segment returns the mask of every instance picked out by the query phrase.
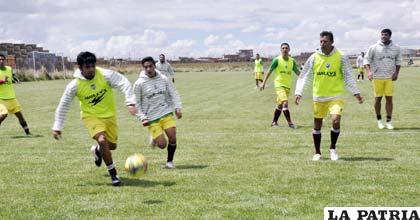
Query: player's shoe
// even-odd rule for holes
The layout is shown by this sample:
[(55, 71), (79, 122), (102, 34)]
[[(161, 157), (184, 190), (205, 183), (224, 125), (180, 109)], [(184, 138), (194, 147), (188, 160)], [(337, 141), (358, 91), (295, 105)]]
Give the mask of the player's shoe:
[(386, 124), (385, 124), (387, 129), (392, 130), (394, 129), (394, 127), (391, 122), (386, 122)]
[(279, 127), (278, 123), (276, 122), (272, 122), (271, 125), (271, 127)]
[(95, 165), (98, 167), (100, 167), (102, 163), (102, 157), (99, 150), (98, 149), (98, 145), (93, 145), (91, 148), (91, 153), (93, 154), (94, 158)]
[(288, 126), (290, 127), (288, 128), (295, 129), (298, 127), (294, 124), (289, 124)]
[(319, 161), (321, 158), (321, 154), (315, 154), (312, 159), (312, 161)]
[(165, 167), (169, 169), (174, 169), (175, 167), (172, 161), (168, 162), (167, 162)]
[(335, 161), (339, 159), (339, 157), (336, 150), (335, 149), (331, 149), (329, 150), (330, 152), (330, 159), (333, 161)]
[(385, 127), (381, 120), (378, 120), (377, 123), (378, 128), (380, 129), (384, 129)]
[(113, 187), (114, 186), (119, 186), (121, 184), (121, 180), (120, 179), (118, 176), (118, 175), (111, 177)]

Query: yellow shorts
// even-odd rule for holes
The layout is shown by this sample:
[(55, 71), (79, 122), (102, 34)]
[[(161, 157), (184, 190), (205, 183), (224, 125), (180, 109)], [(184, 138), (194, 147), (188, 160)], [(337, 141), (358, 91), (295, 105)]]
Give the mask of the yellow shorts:
[(360, 68), (356, 68), (358, 69), (358, 73), (359, 73), (363, 74), (364, 72), (364, 68), (362, 67), (358, 67)]
[(255, 79), (257, 79), (262, 80), (263, 78), (263, 72), (255, 72)]
[(165, 116), (162, 118), (152, 123), (148, 126), (148, 129), (154, 140), (156, 138), (163, 134), (164, 130), (165, 130), (172, 127), (176, 127), (175, 120), (174, 121), (172, 114)]
[(113, 143), (117, 143), (118, 135), (118, 128), (115, 115), (112, 117), (107, 118), (87, 117), (82, 119), (85, 126), (88, 130), (89, 134), (92, 138), (97, 134), (101, 132), (105, 132), (107, 140)]
[(332, 115), (341, 115), (343, 110), (344, 105), (344, 101), (340, 99), (338, 99), (336, 100), (324, 102), (318, 102), (314, 101), (313, 106), (313, 110), (314, 118), (322, 118), (326, 117), (327, 113), (331, 114)]
[(5, 115), (9, 113), (11, 113), (13, 114), (22, 110), (20, 104), (17, 100), (18, 99), (10, 99), (6, 100), (0, 100), (0, 113), (1, 115)]
[(277, 96), (276, 101), (278, 105), (282, 104), (282, 102), (287, 101), (288, 101), (289, 91), (290, 93), (290, 88), (280, 87), (276, 88), (275, 88)]
[(393, 79), (375, 79), (373, 80), (374, 86), (374, 93), (375, 97), (389, 96), (393, 96), (394, 88), (394, 84), (392, 80)]

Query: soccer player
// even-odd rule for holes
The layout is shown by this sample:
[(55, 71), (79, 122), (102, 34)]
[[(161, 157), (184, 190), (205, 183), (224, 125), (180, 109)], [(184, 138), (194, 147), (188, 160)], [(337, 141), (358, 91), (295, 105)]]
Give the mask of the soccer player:
[(361, 53), (357, 58), (356, 62), (358, 71), (358, 75), (357, 80), (358, 82), (360, 78), (360, 76), (363, 81), (364, 79), (364, 66), (363, 62), (365, 54), (366, 53), (362, 52)]
[(159, 62), (157, 63), (156, 64), (156, 69), (160, 71), (160, 73), (165, 75), (168, 78), (174, 83), (175, 83), (174, 75), (174, 71), (170, 64), (165, 60), (165, 56), (164, 54), (160, 54), (159, 58)]
[[(167, 145), (167, 154), (168, 152), (166, 167), (170, 169), (174, 168), (173, 158), (177, 147), (176, 132), (176, 126), (173, 116), (173, 111), (178, 119), (182, 118), (181, 103), (179, 95), (170, 79), (156, 70), (155, 62), (152, 57), (144, 57), (141, 62), (144, 69), (140, 74), (138, 79), (134, 84), (134, 93), (136, 97), (136, 103), (138, 110), (137, 116), (142, 125), (148, 128), (152, 138), (152, 144), (162, 149), (164, 149)], [(168, 139), (168, 144), (165, 137), (165, 133)]]
[[(402, 60), (402, 55), (400, 47), (391, 40), (392, 31), (389, 29), (383, 29), (381, 32), (381, 39), (369, 48), (364, 59), (364, 63), (368, 76), (369, 80), (373, 80), (375, 101), (374, 107), (375, 109), (377, 120), (377, 125), (379, 129), (387, 128), (388, 129), (395, 129), (391, 122), (393, 109), (393, 97), (394, 83), (398, 78), (400, 68)], [(381, 100), (384, 95), (386, 102), (385, 107), (387, 116), (385, 126), (382, 122), (381, 111)]]
[(346, 88), (354, 95), (360, 104), (363, 103), (363, 99), (356, 84), (352, 74), (352, 67), (347, 57), (340, 51), (333, 46), (334, 41), (332, 32), (324, 31), (320, 33), (320, 44), (321, 50), (318, 50), (310, 56), (306, 62), (303, 70), (297, 82), (295, 93), (295, 102), (298, 106), (301, 100), (305, 84), (312, 79), (313, 95), (313, 107), (314, 121), (313, 138), (315, 149), (315, 153), (312, 160), (317, 161), (321, 159), (321, 152), (320, 148), (321, 142), (321, 130), (324, 117), (329, 113), (332, 120), (330, 152), (330, 159), (334, 161), (339, 159), (336, 149), (336, 145), (340, 132), (340, 124), (342, 111), (344, 106), (343, 101), (340, 97)]
[(13, 78), (13, 74), (11, 66), (6, 66), (6, 58), (4, 54), (0, 54), (0, 124), (5, 120), (9, 113), (15, 114), (18, 119), (21, 126), (24, 130), (26, 135), (31, 135), (28, 125), (26, 121), (23, 116), (21, 107), (16, 97), (12, 82)]
[(111, 151), (117, 149), (118, 129), (116, 119), (116, 106), (113, 92), (113, 88), (117, 88), (125, 95), (125, 102), (131, 115), (136, 115), (135, 99), (130, 82), (122, 74), (106, 69), (96, 67), (96, 56), (90, 52), (81, 52), (77, 57), (77, 63), (79, 68), (74, 72), (74, 79), (68, 84), (62, 96), (55, 113), (55, 121), (52, 130), (52, 134), (55, 139), (60, 139), (65, 118), (74, 97), (76, 97), (80, 100), (81, 116), (82, 120), (92, 138), (99, 144), (92, 146), (91, 151), (93, 153), (96, 166), (101, 166), (102, 158), (110, 174), (113, 186), (118, 186), (121, 182), (117, 174), (116, 168), (113, 162)]
[(277, 95), (277, 105), (274, 112), (274, 116), (272, 121), (271, 126), (278, 126), (278, 119), (283, 111), (288, 124), (289, 128), (296, 128), (295, 124), (292, 122), (288, 106), (288, 98), (292, 82), (292, 72), (299, 76), (300, 73), (299, 68), (295, 60), (289, 55), (290, 47), (288, 43), (281, 43), (281, 55), (273, 59), (270, 69), (268, 73), (265, 77), (260, 89), (264, 90), (267, 81), (272, 72), (274, 71), (276, 76), (274, 83), (275, 88)]
[(254, 88), (258, 89), (259, 88), (259, 84), (261, 81), (261, 83), (263, 82), (262, 78), (263, 79), (264, 70), (263, 69), (263, 63), (262, 59), (261, 59), (259, 54), (257, 52), (256, 57), (256, 58), (254, 62), (254, 72), (256, 83), (256, 87)]

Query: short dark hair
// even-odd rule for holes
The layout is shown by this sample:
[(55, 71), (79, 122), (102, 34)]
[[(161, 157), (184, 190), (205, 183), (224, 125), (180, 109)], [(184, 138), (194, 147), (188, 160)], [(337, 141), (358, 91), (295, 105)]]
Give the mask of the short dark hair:
[(164, 54), (160, 54), (159, 57), (161, 56), (165, 57), (165, 55)]
[(145, 57), (141, 60), (141, 64), (144, 65), (145, 62), (151, 62), (155, 65), (156, 62), (155, 61), (151, 56), (147, 56), (149, 57)]
[(331, 41), (331, 42), (335, 42), (334, 41), (333, 33), (330, 31), (323, 31), (320, 33), (320, 37), (328, 36)]
[(386, 28), (387, 29), (384, 29), (380, 32), (383, 33), (388, 33), (390, 37), (392, 35), (392, 31), (390, 29)]
[(282, 47), (285, 45), (287, 45), (290, 50), (290, 45), (288, 43), (284, 42), (281, 44), (281, 48)]
[(95, 54), (92, 53), (87, 51), (83, 51), (85, 52), (80, 52), (77, 57), (77, 63), (80, 67), (81, 66), (88, 64), (96, 64), (96, 58)]
[(2, 57), (6, 59), (6, 56), (4, 54), (0, 53), (0, 57)]

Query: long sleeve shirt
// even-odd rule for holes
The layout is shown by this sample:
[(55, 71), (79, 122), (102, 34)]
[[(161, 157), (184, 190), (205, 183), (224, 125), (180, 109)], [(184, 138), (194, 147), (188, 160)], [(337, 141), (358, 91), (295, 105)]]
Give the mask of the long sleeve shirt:
[(164, 75), (170, 79), (173, 79), (174, 77), (174, 73), (173, 69), (170, 64), (166, 61), (162, 63), (160, 61), (156, 63), (156, 69), (159, 70), (160, 73)]
[[(71, 102), (77, 94), (77, 79), (83, 80), (87, 80), (81, 73), (79, 69), (77, 69), (72, 76), (76, 77), (67, 85), (65, 90), (61, 98), (58, 106), (55, 113), (55, 120), (52, 129), (60, 131), (63, 127), (66, 116), (71, 106)], [(96, 67), (101, 70), (107, 82), (112, 88), (116, 88), (124, 94), (125, 98), (125, 105), (135, 105), (135, 97), (133, 93), (131, 84), (128, 79), (121, 74), (117, 72), (107, 69)]]
[(176, 109), (181, 109), (182, 105), (180, 97), (174, 85), (170, 79), (156, 70), (156, 76), (150, 78), (143, 70), (140, 74), (137, 80), (134, 84), (134, 93), (136, 97), (136, 105), (138, 109), (137, 117), (139, 121), (147, 120), (152, 121), (156, 120), (172, 112)]
[(370, 47), (367, 52), (364, 58), (364, 65), (369, 64), (371, 69), (372, 74), (374, 79), (391, 79), (396, 70), (396, 65), (401, 65), (402, 61), (402, 55), (400, 47), (391, 41), (387, 46), (380, 41)]
[[(321, 54), (325, 56), (331, 56), (337, 49), (334, 47), (332, 51), (328, 55), (323, 53), (320, 49), (310, 56), (306, 62), (302, 71), (298, 79), (296, 84), (295, 95), (299, 95), (302, 96), (305, 86), (308, 82), (313, 81), (313, 69), (315, 57), (315, 53)], [(360, 92), (356, 85), (355, 79), (353, 77), (353, 70), (351, 65), (347, 56), (343, 55), (341, 57), (341, 67), (344, 76), (345, 88), (353, 94), (359, 94)], [(313, 101), (322, 102), (331, 101), (339, 98), (341, 96), (313, 96)]]

